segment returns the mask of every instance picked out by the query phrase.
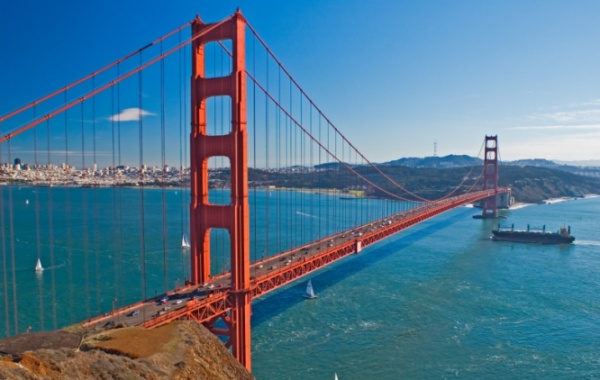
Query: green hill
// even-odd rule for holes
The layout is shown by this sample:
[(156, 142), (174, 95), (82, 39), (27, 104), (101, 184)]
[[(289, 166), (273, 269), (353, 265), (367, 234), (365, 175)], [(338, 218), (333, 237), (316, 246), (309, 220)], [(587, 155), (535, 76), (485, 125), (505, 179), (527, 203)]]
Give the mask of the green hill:
[[(295, 172), (283, 170), (266, 172), (258, 169), (251, 169), (249, 175), (251, 186), (271, 186), (291, 188), (326, 189), (336, 189), (342, 191), (363, 190), (366, 195), (387, 198), (391, 197), (388, 192), (403, 197), (416, 200), (420, 197), (428, 199), (437, 199), (453, 191), (458, 184), (462, 186), (453, 194), (461, 194), (474, 186), (479, 189), (481, 184), (474, 184), (482, 170), (482, 166), (443, 168), (418, 168), (399, 165), (378, 165), (376, 169), (361, 165), (352, 169), (384, 191), (380, 190), (358, 177), (345, 167), (331, 166), (327, 169), (312, 171)], [(538, 203), (550, 198), (569, 197), (580, 197), (587, 194), (600, 193), (600, 178), (579, 175), (556, 169), (530, 166), (519, 167), (502, 165), (499, 169), (499, 187), (510, 187), (517, 202)], [(381, 175), (378, 170), (403, 187), (409, 191), (402, 191)]]

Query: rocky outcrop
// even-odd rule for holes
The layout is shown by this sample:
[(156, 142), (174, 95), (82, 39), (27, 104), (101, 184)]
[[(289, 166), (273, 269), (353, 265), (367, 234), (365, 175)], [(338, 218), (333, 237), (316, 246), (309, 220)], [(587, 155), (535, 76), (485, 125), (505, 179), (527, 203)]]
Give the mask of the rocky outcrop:
[[(28, 343), (35, 347), (39, 347), (40, 339), (48, 340), (48, 333), (43, 337), (37, 334), (24, 334), (18, 337), (21, 341), (18, 346), (8, 344), (4, 347), (12, 347), (12, 353), (5, 350), (0, 362), (0, 379), (78, 379), (157, 379), (209, 379), (214, 380), (237, 379), (255, 379), (240, 363), (238, 363), (217, 338), (198, 323), (191, 321), (180, 321), (149, 330), (137, 327), (116, 328), (78, 339), (80, 343), (77, 347), (72, 347), (73, 338), (64, 336), (54, 340), (58, 342), (54, 346), (47, 343), (43, 349), (28, 350)], [(71, 341), (71, 346), (62, 344), (66, 340)]]

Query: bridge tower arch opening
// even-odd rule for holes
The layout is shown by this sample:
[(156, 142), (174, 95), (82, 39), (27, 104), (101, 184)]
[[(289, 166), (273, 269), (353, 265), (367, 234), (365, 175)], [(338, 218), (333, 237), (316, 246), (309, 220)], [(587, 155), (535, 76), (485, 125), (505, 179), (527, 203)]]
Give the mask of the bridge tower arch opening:
[[(231, 291), (228, 301), (232, 305), (228, 320), (228, 335), (234, 357), (249, 370), (251, 369), (250, 324), (251, 308), (248, 181), (245, 50), (245, 33), (246, 21), (239, 11), (226, 20), (215, 24), (206, 24), (197, 17), (192, 23), (192, 35), (194, 39), (192, 47), (191, 118), (190, 152), (191, 156), (191, 201), (190, 205), (191, 249), (191, 282), (196, 285), (206, 283), (210, 278), (210, 229), (215, 228), (227, 229), (230, 239)], [(230, 204), (214, 204), (209, 202), (209, 159), (216, 156), (228, 157), (230, 165)], [(205, 44), (216, 41), (226, 41), (231, 44), (232, 71), (224, 77), (206, 76)], [(207, 125), (207, 99), (219, 96), (229, 97), (231, 106), (231, 132), (221, 135), (209, 135)]]

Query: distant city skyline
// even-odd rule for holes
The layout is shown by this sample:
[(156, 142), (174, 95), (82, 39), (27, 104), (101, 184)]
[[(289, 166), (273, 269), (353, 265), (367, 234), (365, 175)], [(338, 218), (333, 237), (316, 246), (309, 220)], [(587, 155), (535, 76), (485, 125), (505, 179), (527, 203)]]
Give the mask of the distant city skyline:
[[(336, 0), (283, 3), (276, 1), (198, 2), (182, 1), (173, 6), (153, 0), (146, 1), (143, 6), (109, 0), (99, 3), (68, 1), (57, 3), (35, 0), (28, 2), (2, 2), (0, 9), (0, 48), (7, 59), (0, 60), (1, 116), (82, 77), (142, 46), (199, 15), (206, 22), (218, 21), (232, 14), (238, 6), (253, 27), (316, 103), (353, 144), (373, 162), (383, 162), (405, 157), (425, 157), (434, 155), (434, 141), (438, 156), (461, 154), (476, 156), (485, 135), (499, 135), (500, 159), (506, 161), (535, 158), (563, 161), (599, 160), (597, 147), (600, 135), (600, 52), (594, 48), (594, 36), (600, 35), (600, 3), (596, 1), (529, 1), (477, 2), (462, 0), (451, 2), (372, 1), (367, 4), (354, 0)], [(120, 120), (123, 124), (136, 122), (141, 115), (147, 127), (156, 128), (159, 119), (156, 95), (150, 95), (139, 110), (136, 104), (120, 104)], [(108, 111), (96, 117), (107, 127), (118, 116)], [(113, 154), (110, 148), (98, 147), (96, 154)], [(169, 161), (178, 160), (179, 152), (171, 151)], [(83, 114), (85, 120), (91, 111), (87, 109), (70, 114)], [(53, 144), (51, 149), (59, 154), (64, 148)], [(131, 150), (132, 163), (141, 159)]]

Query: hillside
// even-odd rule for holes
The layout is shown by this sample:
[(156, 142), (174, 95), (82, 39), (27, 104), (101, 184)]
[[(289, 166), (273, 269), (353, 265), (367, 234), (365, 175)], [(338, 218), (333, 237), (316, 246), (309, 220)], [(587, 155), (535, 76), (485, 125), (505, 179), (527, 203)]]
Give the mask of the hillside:
[[(555, 169), (579, 175), (595, 177), (600, 177), (600, 166), (597, 161), (578, 161), (568, 162), (564, 161), (560, 162), (539, 158), (535, 159), (524, 159), (512, 161), (500, 161), (499, 166), (504, 167), (511, 166), (526, 167), (530, 166), (535, 167)], [(481, 159), (464, 155), (450, 155), (441, 157), (434, 156), (419, 158), (413, 157), (400, 159), (387, 162), (381, 165), (386, 165), (393, 166), (398, 165), (416, 168), (446, 168), (469, 167), (475, 165), (481, 165), (483, 161)]]
[(516, 200), (527, 203), (538, 203), (550, 198), (567, 197), (580, 197), (590, 194), (596, 194), (600, 193), (600, 179), (591, 177), (578, 175), (560, 170), (529, 166), (521, 167), (508, 166), (499, 168), (499, 182), (500, 186), (510, 186)]
[(481, 159), (472, 157), (465, 155), (450, 155), (442, 157), (434, 156), (420, 158), (414, 157), (403, 158), (387, 162), (382, 165), (396, 166), (396, 165), (419, 168), (440, 168), (459, 167), (477, 165), (482, 163)]
[[(411, 199), (422, 197), (428, 199), (437, 199), (449, 193), (463, 181), (462, 187), (453, 194), (459, 194), (471, 188), (482, 170), (482, 166), (443, 168), (419, 168), (396, 165), (381, 165), (377, 168), (394, 181), (410, 191), (404, 192), (400, 191), (373, 168), (364, 166), (352, 168), (373, 183), (386, 191), (381, 191), (359, 179), (343, 167), (335, 166), (331, 169), (298, 174), (287, 172), (266, 172), (259, 170), (250, 170), (249, 177), (252, 186), (270, 186), (290, 188), (335, 189), (346, 191), (354, 189), (364, 190), (367, 195), (386, 198), (391, 196), (387, 192)], [(550, 198), (569, 197), (579, 197), (589, 194), (600, 194), (600, 178), (578, 175), (561, 170), (542, 167), (524, 166), (525, 167), (503, 165), (499, 169), (499, 186), (504, 187), (511, 187), (513, 196), (517, 202), (538, 203)]]
[(61, 331), (55, 332), (23, 334), (0, 341), (0, 379), (61, 380), (110, 379), (203, 380), (249, 380), (254, 378), (244, 367), (235, 360), (219, 340), (201, 325), (192, 321), (180, 321), (150, 330), (136, 327), (117, 328), (85, 336)]

